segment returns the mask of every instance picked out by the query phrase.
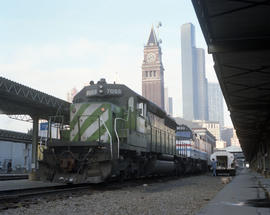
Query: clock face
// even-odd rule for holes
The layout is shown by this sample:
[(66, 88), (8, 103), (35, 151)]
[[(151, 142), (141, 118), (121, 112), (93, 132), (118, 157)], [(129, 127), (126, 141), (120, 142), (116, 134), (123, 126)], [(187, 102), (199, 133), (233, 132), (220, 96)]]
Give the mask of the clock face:
[(156, 55), (153, 53), (149, 53), (148, 55), (147, 53), (146, 60), (146, 61), (150, 63), (150, 62), (154, 62), (156, 58)]

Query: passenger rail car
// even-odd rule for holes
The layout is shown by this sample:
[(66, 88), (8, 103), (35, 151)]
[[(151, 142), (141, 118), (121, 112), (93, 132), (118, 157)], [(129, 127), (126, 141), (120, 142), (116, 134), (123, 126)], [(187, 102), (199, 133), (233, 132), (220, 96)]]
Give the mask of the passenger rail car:
[(46, 148), (43, 153), (43, 160), (39, 162), (39, 174), (42, 180), (47, 180), (55, 182), (74, 183), (99, 183), (111, 178), (124, 178), (147, 176), (152, 175), (179, 174), (184, 171), (183, 162), (183, 156), (177, 154), (175, 136), (177, 125), (175, 121), (156, 105), (133, 91), (124, 85), (116, 84), (107, 84), (104, 78), (95, 84), (92, 80), (89, 86), (84, 87), (74, 98), (70, 110), (70, 124), (69, 129), (62, 129), (60, 133), (62, 137), (58, 140), (49, 140)]

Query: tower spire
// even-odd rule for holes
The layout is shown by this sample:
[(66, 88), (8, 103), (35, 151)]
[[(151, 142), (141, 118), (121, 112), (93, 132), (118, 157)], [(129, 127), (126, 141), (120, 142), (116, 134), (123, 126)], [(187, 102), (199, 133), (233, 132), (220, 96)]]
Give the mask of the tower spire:
[(156, 36), (155, 31), (153, 26), (152, 26), (150, 34), (147, 45), (144, 46), (144, 57), (142, 67), (142, 95), (163, 109), (164, 109), (164, 70), (162, 62), (162, 57), (161, 47), (159, 46), (159, 42)]
[(158, 43), (154, 28), (153, 26), (152, 26), (150, 34), (147, 45), (158, 45)]

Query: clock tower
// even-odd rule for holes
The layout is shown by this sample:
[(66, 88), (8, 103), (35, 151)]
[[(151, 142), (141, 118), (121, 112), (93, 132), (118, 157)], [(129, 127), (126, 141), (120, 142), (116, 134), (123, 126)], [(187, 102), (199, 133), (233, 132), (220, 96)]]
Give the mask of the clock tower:
[(161, 43), (157, 40), (155, 32), (153, 27), (152, 27), (149, 38), (147, 43), (148, 44), (144, 46), (144, 57), (142, 67), (142, 95), (146, 98), (154, 103), (163, 109), (164, 109), (164, 70), (162, 62), (162, 54), (160, 44)]

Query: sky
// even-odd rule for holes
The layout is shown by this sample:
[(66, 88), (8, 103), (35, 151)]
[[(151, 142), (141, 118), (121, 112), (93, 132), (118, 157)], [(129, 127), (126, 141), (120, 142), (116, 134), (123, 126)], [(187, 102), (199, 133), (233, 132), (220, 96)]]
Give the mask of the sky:
[[(206, 50), (206, 74), (209, 82), (218, 82), (213, 67), (212, 56), (207, 54), (207, 49), (191, 0), (138, 0), (134, 1), (120, 0), (101, 0), (97, 1), (87, 0), (48, 0), (44, 1), (28, 0), (0, 1), (0, 24), (1, 28), (0, 41), (0, 75), (13, 81), (17, 82), (65, 100), (69, 91), (75, 87), (79, 90), (92, 80), (97, 81), (101, 78), (106, 78), (107, 82), (117, 82), (126, 85), (135, 91), (141, 94), (141, 67), (143, 59), (143, 49), (148, 39), (151, 28), (161, 22), (162, 24), (157, 33), (162, 40), (161, 49), (162, 47), (165, 82), (169, 92), (169, 96), (173, 97), (174, 108), (174, 116), (182, 116), (181, 87), (181, 49), (180, 26), (185, 23), (190, 22), (195, 25), (196, 37), (196, 46)], [(31, 125), (9, 119), (5, 116), (0, 116), (0, 129), (8, 129), (20, 131), (26, 131)], [(225, 116), (225, 125), (232, 126), (224, 102)]]

